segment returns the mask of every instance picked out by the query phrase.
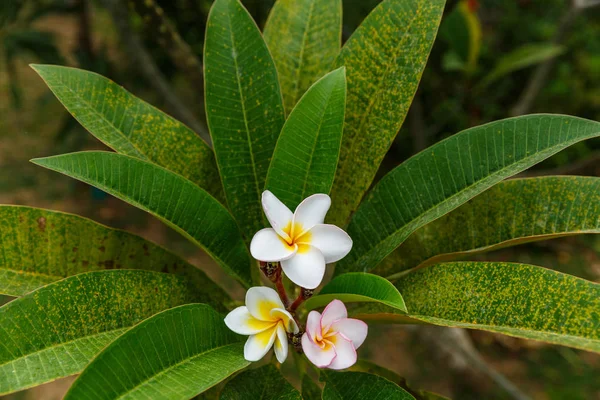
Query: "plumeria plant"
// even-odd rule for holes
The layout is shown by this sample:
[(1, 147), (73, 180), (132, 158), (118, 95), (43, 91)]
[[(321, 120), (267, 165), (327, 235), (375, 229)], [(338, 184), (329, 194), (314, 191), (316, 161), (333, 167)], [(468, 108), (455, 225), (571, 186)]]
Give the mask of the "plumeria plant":
[(74, 215), (20, 206), (0, 206), (0, 292), (17, 298), (0, 308), (0, 394), (10, 393), (79, 373), (65, 399), (188, 399), (201, 393), (226, 399), (286, 398), (371, 399), (374, 393), (385, 399), (440, 398), (406, 386), (404, 380), (387, 373), (381, 378), (361, 357), (361, 344), (377, 340), (367, 327), (373, 323), (430, 324), (483, 330), (600, 353), (600, 284), (538, 266), (503, 262), (466, 262), (471, 255), (526, 242), (600, 232), (600, 177), (552, 176), (506, 180), (574, 143), (600, 135), (600, 123), (571, 116), (542, 114), (511, 118), (468, 129), (450, 136), (390, 170), (381, 163), (405, 119), (433, 44), (445, 5), (443, 0), (383, 0), (341, 47), (341, 0), (277, 0), (262, 33), (238, 0), (215, 0), (208, 18), (204, 53), (205, 105), (211, 144), (183, 125), (100, 75), (77, 69), (47, 65), (32, 66), (75, 119), (115, 152), (91, 151), (34, 159), (34, 163), (87, 183), (154, 215), (203, 250), (246, 290), (245, 299), (233, 298), (193, 265), (143, 238)]

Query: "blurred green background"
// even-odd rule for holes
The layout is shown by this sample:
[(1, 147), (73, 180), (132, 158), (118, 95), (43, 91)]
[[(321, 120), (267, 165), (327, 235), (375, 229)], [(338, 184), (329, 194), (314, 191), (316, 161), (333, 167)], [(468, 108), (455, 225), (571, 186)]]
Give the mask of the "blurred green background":
[[(107, 76), (145, 100), (176, 117), (206, 137), (201, 66), (205, 24), (211, 0), (0, 0), (0, 204), (20, 204), (54, 209), (84, 215), (111, 226), (128, 229), (184, 255), (220, 282), (226, 282), (210, 261), (158, 221), (100, 191), (28, 163), (31, 158), (87, 149), (106, 149), (67, 113), (28, 64), (47, 63), (84, 68)], [(380, 176), (416, 152), (458, 131), (496, 119), (536, 112), (564, 113), (600, 121), (600, 3), (594, 0), (463, 0), (448, 2), (438, 36), (409, 115), (381, 167)], [(600, 399), (600, 355), (474, 331), (447, 340), (463, 340), (465, 351), (443, 345), (451, 331), (441, 328), (425, 329), (396, 326), (373, 326), (370, 344), (362, 355), (400, 374), (416, 387), (433, 390), (456, 399)], [(553, 240), (499, 251), (478, 258), (529, 262), (600, 282), (600, 241), (596, 236)], [(527, 172), (527, 176), (553, 174), (600, 176), (600, 139), (577, 144)], [(343, 40), (347, 39), (379, 0), (344, 0)], [(71, 380), (67, 379), (14, 395), (10, 399), (60, 399)], [(264, 24), (274, 0), (244, 0), (245, 4), (261, 28)], [(238, 287), (227, 287), (235, 293)]]

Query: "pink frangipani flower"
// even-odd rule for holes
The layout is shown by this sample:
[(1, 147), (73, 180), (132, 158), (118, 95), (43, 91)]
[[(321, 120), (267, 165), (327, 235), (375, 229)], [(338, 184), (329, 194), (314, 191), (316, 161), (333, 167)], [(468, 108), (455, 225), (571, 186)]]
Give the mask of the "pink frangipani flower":
[(338, 370), (348, 368), (357, 362), (357, 350), (365, 340), (368, 330), (367, 324), (360, 320), (347, 318), (347, 311), (345, 306), (340, 300), (334, 300), (324, 309), (323, 314), (312, 310), (307, 317), (306, 330), (302, 337), (302, 348), (308, 359), (319, 368), (328, 368)]

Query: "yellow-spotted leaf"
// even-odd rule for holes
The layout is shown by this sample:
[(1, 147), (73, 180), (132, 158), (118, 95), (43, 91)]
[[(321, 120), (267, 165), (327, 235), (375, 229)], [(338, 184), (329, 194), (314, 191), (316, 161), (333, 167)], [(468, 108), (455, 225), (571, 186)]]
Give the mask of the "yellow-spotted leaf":
[(329, 70), (340, 50), (341, 42), (342, 18), (342, 0), (278, 0), (272, 8), (264, 29), (264, 38), (273, 57), (278, 73), (286, 112), (289, 114), (306, 90)]
[(349, 255), (337, 264), (336, 273), (355, 271), (368, 272), (406, 240), (411, 233), (458, 207), (503, 180), (524, 170), (573, 144), (586, 139), (600, 136), (600, 123), (570, 116), (542, 114), (505, 119), (465, 130), (438, 143), (412, 157), (390, 172), (379, 182), (365, 199), (347, 229), (355, 244)]
[(112, 342), (89, 364), (74, 383), (65, 397), (66, 400), (91, 399), (102, 400), (125, 399), (158, 399), (187, 400), (215, 385), (251, 363), (244, 359), (242, 337), (235, 334), (226, 327), (221, 315), (205, 304), (189, 304), (173, 308), (157, 314), (134, 327)]
[(408, 274), (396, 282), (396, 287), (403, 293), (410, 317), (425, 322), (438, 325), (485, 330), (522, 338), (557, 344), (600, 353), (600, 284), (540, 267), (521, 264), (494, 262), (455, 262), (427, 267)]
[(328, 74), (312, 86), (296, 106), (285, 123), (275, 149), (267, 177), (266, 187), (291, 209), (295, 209), (302, 200), (315, 193), (329, 193), (333, 183), (341, 144), (345, 104), (345, 72), (343, 67)]
[(445, 0), (385, 0), (373, 10), (345, 44), (336, 62), (337, 66), (346, 66), (348, 91), (343, 142), (336, 177), (332, 191), (332, 208), (328, 215), (330, 222), (342, 226), (347, 224), (349, 216), (355, 211), (374, 178), (379, 166), (404, 120), (418, 85), (437, 32)]
[(132, 326), (160, 311), (197, 300), (197, 291), (184, 277), (148, 271), (116, 270), (112, 271), (97, 271), (73, 276), (53, 283), (12, 301), (0, 308), (0, 330), (2, 339), (0, 343), (0, 395), (18, 391), (63, 377), (79, 373), (102, 349)]
[(260, 201), (272, 155), (285, 118), (280, 89), (275, 65), (259, 30), (249, 13), (238, 0), (215, 0), (208, 18), (204, 53), (206, 114), (228, 206), (247, 240), (266, 224)]
[(336, 277), (321, 290), (318, 295), (311, 298), (306, 301), (305, 306), (308, 310), (327, 305), (331, 301), (335, 299), (350, 303), (353, 302), (371, 302), (380, 303), (398, 310), (402, 312), (406, 312), (406, 307), (403, 298), (394, 285), (387, 280), (379, 276), (365, 273), (348, 273)]
[(131, 94), (121, 86), (102, 76), (92, 72), (73, 68), (50, 65), (31, 65), (65, 107), (90, 133), (117, 152), (153, 162), (185, 177), (198, 185), (220, 201), (224, 200), (223, 191), (212, 150), (199, 136), (185, 125)]
[(251, 263), (249, 254), (235, 221), (223, 206), (206, 192), (183, 177), (158, 166), (132, 157), (106, 152), (81, 152), (31, 160), (36, 164), (69, 176), (94, 186), (156, 216), (204, 250), (222, 267), (244, 285), (249, 286), (251, 280), (250, 273)]
[(231, 300), (226, 293), (197, 268), (159, 246), (140, 237), (118, 229), (112, 229), (82, 217), (70, 214), (22, 206), (0, 206), (0, 293), (15, 296), (21, 296), (45, 285), (76, 274), (98, 270), (113, 269), (141, 269), (183, 275), (197, 288), (199, 299), (216, 307), (220, 310), (225, 311), (223, 304)]
[(383, 276), (388, 276), (414, 267), (428, 265), (467, 256), (472, 254), (525, 243), (572, 235), (600, 233), (600, 177), (586, 177), (561, 176), (509, 180), (500, 183), (448, 214), (424, 226), (415, 232), (397, 249), (380, 264), (373, 272)]

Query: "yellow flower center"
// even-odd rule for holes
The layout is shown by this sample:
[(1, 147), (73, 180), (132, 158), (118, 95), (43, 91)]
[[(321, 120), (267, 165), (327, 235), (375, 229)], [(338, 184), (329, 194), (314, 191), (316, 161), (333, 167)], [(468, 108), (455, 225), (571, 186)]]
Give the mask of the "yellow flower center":
[(303, 253), (308, 251), (310, 246), (309, 245), (313, 235), (309, 232), (304, 232), (302, 224), (289, 222), (283, 230), (288, 236), (290, 240), (279, 237), (285, 245), (291, 250), (293, 250), (296, 244), (298, 248), (298, 253)]
[(334, 346), (337, 340), (337, 334), (338, 332), (331, 330), (330, 326), (322, 327), (320, 332), (317, 332), (316, 337), (313, 338), (315, 342), (320, 348), (324, 350), (328, 350), (332, 346)]

